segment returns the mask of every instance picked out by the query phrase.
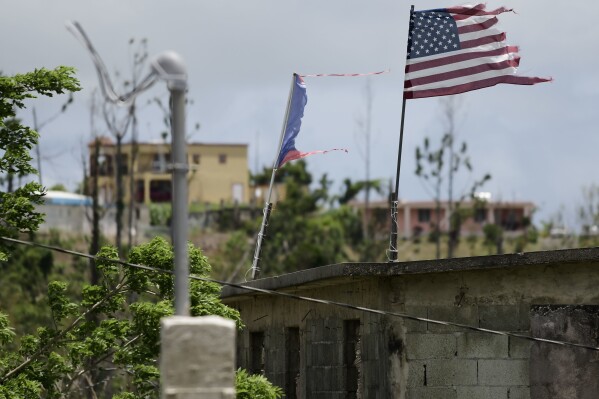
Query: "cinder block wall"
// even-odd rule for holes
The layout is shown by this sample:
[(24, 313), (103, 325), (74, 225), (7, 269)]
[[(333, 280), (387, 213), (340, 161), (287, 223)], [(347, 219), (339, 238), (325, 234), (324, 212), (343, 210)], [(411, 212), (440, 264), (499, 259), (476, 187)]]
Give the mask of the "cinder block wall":
[[(344, 322), (358, 320), (360, 324), (359, 330), (358, 361), (358, 398), (387, 398), (388, 376), (387, 369), (388, 365), (387, 342), (385, 338), (385, 317), (334, 307), (280, 298), (258, 296), (247, 300), (234, 304), (242, 313), (247, 327), (238, 334), (237, 353), (239, 367), (250, 368), (251, 351), (250, 344), (250, 333), (255, 332), (264, 332), (264, 344), (265, 376), (277, 386), (286, 387), (286, 366), (285, 329), (289, 327), (298, 327), (300, 334), (300, 373), (297, 392), (299, 398), (333, 398), (344, 399), (348, 397), (346, 389), (348, 376), (344, 360), (345, 339)], [(345, 293), (350, 292), (357, 296), (355, 304), (377, 308), (382, 306), (381, 302), (385, 296), (377, 280), (342, 283), (334, 289), (310, 290), (310, 296), (338, 301), (347, 299)]]
[[(530, 341), (499, 335), (492, 335), (429, 323), (418, 323), (410, 321), (406, 325), (406, 352), (408, 373), (407, 388), (407, 398), (468, 398), (472, 399), (485, 398), (528, 398), (529, 374), (529, 366), (528, 362)], [(518, 305), (470, 305), (458, 307), (453, 305), (445, 306), (407, 306), (405, 312), (432, 319), (437, 319), (504, 331), (509, 331), (525, 333), (528, 329), (528, 312)]]
[[(599, 296), (593, 285), (599, 283), (599, 275), (594, 267), (586, 265), (552, 265), (531, 267), (399, 276), (394, 278), (389, 295), (392, 310), (426, 318), (453, 322), (495, 330), (513, 332), (529, 335), (531, 328), (531, 307), (541, 304), (591, 304), (599, 302)], [(406, 384), (406, 399), (425, 398), (461, 399), (496, 398), (503, 399), (538, 398), (531, 394), (531, 349), (534, 344), (530, 341), (507, 336), (487, 334), (443, 325), (406, 320), (403, 324), (404, 332), (407, 375)], [(540, 331), (535, 331), (536, 336), (542, 335)]]
[[(300, 374), (297, 393), (299, 398), (345, 398), (346, 374), (343, 364), (343, 322), (357, 318), (360, 322), (359, 365), (359, 398), (419, 398), (465, 399), (488, 398), (511, 399), (544, 398), (531, 391), (531, 342), (517, 338), (488, 334), (442, 325), (356, 311), (290, 299), (248, 295), (242, 299), (227, 302), (240, 310), (247, 327), (240, 335), (238, 346), (240, 366), (249, 367), (249, 332), (262, 330), (265, 334), (265, 375), (278, 386), (285, 386), (285, 327), (298, 327), (300, 332)], [(372, 276), (327, 280), (295, 292), (302, 295), (463, 324), (496, 330), (529, 334), (531, 327), (531, 308), (540, 305), (564, 304), (577, 305), (599, 305), (599, 274), (595, 265), (578, 264), (574, 266), (566, 264), (480, 270), (397, 275), (386, 277)], [(534, 334), (554, 337), (547, 326), (538, 326)], [(580, 380), (581, 395), (595, 385)], [(590, 339), (596, 340), (597, 331), (589, 331)], [(599, 354), (591, 357), (599, 362)], [(573, 362), (573, 367), (585, 367)]]

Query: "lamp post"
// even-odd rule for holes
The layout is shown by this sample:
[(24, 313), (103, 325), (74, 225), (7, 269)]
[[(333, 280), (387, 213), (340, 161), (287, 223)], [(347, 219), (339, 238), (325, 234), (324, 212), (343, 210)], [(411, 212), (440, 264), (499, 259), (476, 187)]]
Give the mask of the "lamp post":
[(112, 103), (122, 106), (127, 106), (140, 94), (149, 88), (158, 80), (164, 80), (170, 92), (172, 120), (171, 126), (172, 148), (172, 176), (173, 186), (172, 209), (172, 237), (174, 250), (175, 282), (174, 286), (175, 300), (175, 314), (179, 316), (188, 316), (190, 307), (188, 278), (189, 274), (187, 246), (187, 185), (186, 176), (188, 168), (185, 150), (185, 92), (187, 88), (187, 70), (182, 58), (176, 52), (170, 51), (164, 52), (151, 61), (151, 72), (129, 93), (119, 96), (115, 91), (104, 63), (81, 26), (76, 22), (69, 21), (66, 28), (86, 47), (94, 63), (100, 83), (100, 87), (105, 98)]
[(188, 316), (190, 303), (189, 298), (189, 282), (188, 277), (189, 271), (187, 249), (188, 219), (187, 204), (187, 181), (186, 177), (188, 170), (185, 137), (185, 93), (187, 86), (187, 74), (185, 65), (182, 59), (177, 53), (170, 51), (160, 55), (150, 63), (154, 72), (166, 82), (171, 95), (171, 107), (172, 119), (171, 123), (172, 135), (172, 176), (173, 187), (172, 210), (172, 237), (174, 249), (175, 273), (175, 315)]

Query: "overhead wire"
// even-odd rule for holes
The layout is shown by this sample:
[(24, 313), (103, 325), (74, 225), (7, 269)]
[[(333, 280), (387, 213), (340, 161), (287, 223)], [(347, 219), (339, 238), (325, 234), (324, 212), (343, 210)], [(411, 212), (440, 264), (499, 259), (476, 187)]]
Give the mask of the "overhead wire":
[[(489, 334), (505, 336), (537, 342), (546, 343), (555, 345), (579, 348), (596, 351), (599, 351), (599, 347), (571, 342), (535, 337), (517, 333), (488, 329), (470, 325), (415, 316), (404, 313), (381, 310), (335, 301), (309, 297), (244, 285), (203, 277), (196, 276), (189, 274), (189, 279), (218, 284), (222, 286), (227, 286), (239, 289), (287, 298), (355, 310), (368, 313), (401, 318), (421, 322), (425, 322), (433, 324), (454, 327)], [(0, 236), (0, 240), (30, 246), (43, 248), (54, 251), (95, 260), (100, 260), (113, 262), (125, 266), (165, 274), (175, 275), (174, 271), (130, 263), (119, 259), (114, 259), (96, 256), (45, 244), (38, 243)]]

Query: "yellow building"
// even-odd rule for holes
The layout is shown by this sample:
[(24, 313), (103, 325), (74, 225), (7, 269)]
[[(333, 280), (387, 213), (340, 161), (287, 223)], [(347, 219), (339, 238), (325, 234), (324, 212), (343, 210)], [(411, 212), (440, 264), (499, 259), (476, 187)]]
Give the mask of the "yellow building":
[[(190, 170), (188, 174), (188, 203), (217, 204), (249, 203), (249, 177), (247, 153), (247, 144), (221, 144), (187, 143), (187, 159)], [(122, 163), (124, 200), (128, 203), (130, 196), (129, 172), (132, 168), (134, 175), (134, 197), (138, 203), (170, 202), (172, 187), (169, 166), (171, 160), (169, 143), (137, 143), (137, 158), (131, 166), (133, 144), (122, 144)], [(116, 198), (116, 144), (109, 139), (102, 137), (100, 148), (98, 185), (100, 189), (100, 200), (106, 203), (114, 202)], [(96, 166), (94, 160), (94, 142), (89, 144), (91, 172), (92, 177)]]

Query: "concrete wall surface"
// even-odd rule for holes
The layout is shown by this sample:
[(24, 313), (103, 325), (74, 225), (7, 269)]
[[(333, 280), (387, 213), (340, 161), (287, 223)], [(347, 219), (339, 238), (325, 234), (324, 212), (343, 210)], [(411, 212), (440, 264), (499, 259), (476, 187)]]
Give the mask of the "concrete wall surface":
[(161, 319), (161, 349), (160, 362), (162, 399), (235, 399), (234, 383), (235, 379), (235, 347), (235, 325), (233, 321), (216, 316), (195, 317), (173, 316)]
[[(250, 368), (250, 360), (259, 350), (264, 363), (263, 374), (280, 387), (292, 386), (295, 392), (286, 394), (292, 398), (468, 398), (534, 399), (557, 398), (596, 398), (599, 391), (599, 352), (547, 344), (534, 344), (530, 341), (503, 335), (497, 335), (437, 324), (266, 295), (224, 295), (224, 302), (239, 309), (247, 328), (238, 335), (238, 366)], [(387, 276), (367, 275), (322, 278), (316, 282), (284, 287), (287, 292), (437, 320), (454, 322), (478, 327), (599, 346), (599, 261), (571, 264), (550, 264), (416, 273)], [(299, 330), (299, 375), (289, 375), (289, 349), (285, 334), (290, 327)], [(260, 344), (249, 339), (252, 333), (265, 334)], [(352, 331), (357, 322), (358, 331)]]

